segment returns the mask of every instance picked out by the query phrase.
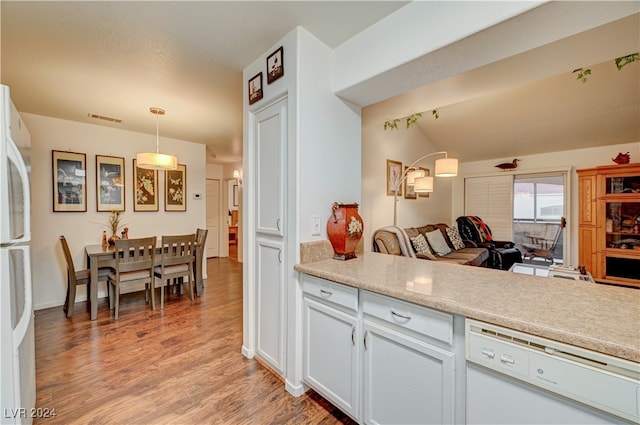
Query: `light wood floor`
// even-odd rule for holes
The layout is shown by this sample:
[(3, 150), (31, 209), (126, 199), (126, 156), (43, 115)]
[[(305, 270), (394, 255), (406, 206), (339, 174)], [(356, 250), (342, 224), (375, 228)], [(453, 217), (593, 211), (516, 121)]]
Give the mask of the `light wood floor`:
[(171, 295), (163, 310), (150, 311), (142, 293), (123, 295), (118, 322), (114, 321), (106, 301), (101, 299), (97, 321), (90, 321), (86, 303), (77, 303), (72, 319), (66, 319), (61, 307), (36, 311), (37, 408), (55, 409), (57, 417), (34, 419), (35, 424), (204, 424), (321, 424), (352, 423), (347, 417), (311, 390), (297, 399), (285, 391), (283, 382), (259, 363), (241, 356), (242, 334), (242, 265), (232, 259), (208, 259), (208, 277), (204, 294), (192, 304), (187, 295)]

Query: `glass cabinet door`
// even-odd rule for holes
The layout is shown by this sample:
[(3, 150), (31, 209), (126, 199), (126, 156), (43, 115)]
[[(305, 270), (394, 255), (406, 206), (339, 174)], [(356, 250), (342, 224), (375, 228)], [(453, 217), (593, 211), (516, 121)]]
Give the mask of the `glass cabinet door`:
[(640, 194), (640, 176), (627, 176), (623, 177), (607, 177), (606, 180), (605, 193), (609, 195), (610, 194)]
[(605, 224), (606, 240), (606, 248), (631, 249), (640, 250), (640, 202), (606, 202), (606, 220)]

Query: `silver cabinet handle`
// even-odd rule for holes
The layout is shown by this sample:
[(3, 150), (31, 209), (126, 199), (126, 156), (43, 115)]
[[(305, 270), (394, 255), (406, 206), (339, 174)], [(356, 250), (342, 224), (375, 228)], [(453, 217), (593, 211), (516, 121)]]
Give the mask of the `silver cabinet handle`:
[(366, 351), (368, 349), (367, 344), (367, 338), (369, 331), (365, 331), (363, 342), (364, 342), (364, 347)]
[(282, 263), (282, 251), (280, 248), (278, 251), (278, 259), (279, 263)]
[(485, 356), (489, 359), (491, 359), (495, 358), (495, 351), (494, 351), (490, 349), (484, 348), (481, 350), (481, 354)]
[(277, 230), (280, 231), (280, 223), (281, 219), (279, 218), (278, 217), (276, 224)]
[(404, 320), (411, 320), (411, 317), (407, 315), (403, 315), (395, 312), (396, 311), (391, 310), (391, 314), (394, 316), (395, 316)]
[(352, 345), (355, 345), (355, 326), (352, 326), (352, 334), (351, 332)]
[(333, 295), (334, 294), (330, 291), (324, 289), (320, 289), (320, 294), (328, 298), (329, 297)]
[(500, 359), (501, 362), (505, 364), (511, 364), (511, 365), (515, 364), (515, 361), (511, 356), (503, 354)]

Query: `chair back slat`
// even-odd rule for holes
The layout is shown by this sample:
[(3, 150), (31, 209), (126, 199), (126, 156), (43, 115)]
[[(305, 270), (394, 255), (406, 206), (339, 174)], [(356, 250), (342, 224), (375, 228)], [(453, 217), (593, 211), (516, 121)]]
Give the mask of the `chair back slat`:
[(126, 272), (146, 269), (150, 269), (154, 266), (155, 256), (156, 237), (117, 240), (115, 242), (115, 257), (116, 269), (120, 272)]
[(207, 233), (208, 235), (208, 231), (209, 230), (205, 229), (198, 228), (196, 234), (196, 243), (203, 248), (206, 243)]
[(180, 264), (185, 264), (191, 262), (193, 259), (195, 238), (195, 234), (188, 234), (186, 235), (162, 236), (162, 257), (161, 264), (165, 266)]

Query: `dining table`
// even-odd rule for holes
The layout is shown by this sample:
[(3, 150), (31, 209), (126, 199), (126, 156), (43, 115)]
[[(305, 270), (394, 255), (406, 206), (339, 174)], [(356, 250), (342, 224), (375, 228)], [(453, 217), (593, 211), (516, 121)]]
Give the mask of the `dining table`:
[[(115, 267), (115, 245), (91, 244), (85, 246), (85, 250), (87, 258), (87, 267), (90, 272), (91, 282), (97, 282), (98, 273), (98, 269), (104, 267)], [(195, 243), (194, 256), (195, 261), (194, 278), (196, 285), (196, 295), (201, 295), (204, 286), (202, 268), (202, 247), (197, 243)], [(98, 290), (98, 285), (93, 283), (90, 287), (89, 299), (91, 312), (90, 317), (91, 320), (97, 320)], [(155, 264), (160, 264), (162, 250), (163, 249), (159, 238), (156, 248)]]

